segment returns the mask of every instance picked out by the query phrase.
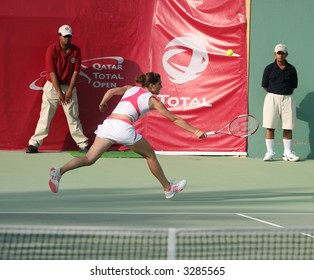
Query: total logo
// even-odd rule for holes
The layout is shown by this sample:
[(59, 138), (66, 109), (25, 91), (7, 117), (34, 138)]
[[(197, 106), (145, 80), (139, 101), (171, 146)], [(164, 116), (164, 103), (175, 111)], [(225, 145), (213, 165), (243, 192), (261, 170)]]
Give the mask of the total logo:
[[(186, 33), (181, 37), (177, 37), (170, 41), (165, 48), (164, 54), (162, 58), (162, 62), (164, 69), (168, 75), (169, 80), (175, 84), (183, 84), (195, 80), (200, 77), (202, 73), (207, 67), (209, 63), (209, 58), (207, 50), (205, 46), (197, 35), (190, 33)], [(191, 96), (187, 97), (182, 96), (178, 98), (167, 95), (160, 95), (162, 101), (170, 107), (175, 107), (179, 105), (190, 107), (210, 107), (213, 105), (207, 101), (205, 97), (201, 98)]]
[[(165, 70), (169, 76), (169, 78), (173, 83), (178, 84), (182, 84), (196, 79), (201, 76), (201, 73), (207, 68), (209, 61), (208, 54), (206, 48), (198, 36), (187, 32), (184, 36), (173, 39), (165, 48), (165, 52), (162, 59), (162, 63)], [(189, 61), (186, 61), (188, 57)], [(188, 52), (191, 54), (186, 54)], [(184, 54), (186, 55), (179, 55)]]

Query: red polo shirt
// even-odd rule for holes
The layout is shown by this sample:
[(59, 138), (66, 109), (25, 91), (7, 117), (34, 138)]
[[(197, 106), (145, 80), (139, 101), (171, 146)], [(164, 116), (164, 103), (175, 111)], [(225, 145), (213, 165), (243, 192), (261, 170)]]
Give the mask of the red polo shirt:
[(46, 79), (51, 82), (50, 73), (55, 72), (58, 78), (60, 84), (69, 84), (74, 71), (80, 71), (81, 65), (81, 53), (80, 49), (76, 45), (70, 44), (70, 49), (66, 52), (61, 48), (59, 42), (49, 46), (46, 52)]

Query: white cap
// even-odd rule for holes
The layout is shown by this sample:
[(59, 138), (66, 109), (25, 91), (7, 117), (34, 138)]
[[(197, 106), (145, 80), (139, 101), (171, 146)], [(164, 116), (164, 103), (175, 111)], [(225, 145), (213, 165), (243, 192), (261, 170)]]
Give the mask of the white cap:
[(62, 35), (62, 36), (71, 35), (72, 37), (72, 28), (68, 25), (62, 25), (59, 29), (58, 33)]
[(275, 47), (274, 52), (277, 53), (281, 51), (281, 52), (288, 53), (288, 51), (286, 45), (282, 44), (277, 44)]

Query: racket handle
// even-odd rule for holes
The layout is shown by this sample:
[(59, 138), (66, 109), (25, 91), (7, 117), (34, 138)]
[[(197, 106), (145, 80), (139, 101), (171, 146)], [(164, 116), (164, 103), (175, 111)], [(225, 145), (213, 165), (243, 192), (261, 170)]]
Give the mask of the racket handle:
[(218, 132), (214, 131), (210, 131), (212, 132), (207, 132), (206, 134), (207, 136), (212, 135), (214, 135)]

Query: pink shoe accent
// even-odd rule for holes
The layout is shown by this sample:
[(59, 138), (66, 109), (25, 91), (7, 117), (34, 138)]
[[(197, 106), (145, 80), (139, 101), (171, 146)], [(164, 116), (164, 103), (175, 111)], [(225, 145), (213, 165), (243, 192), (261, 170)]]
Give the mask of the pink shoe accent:
[(173, 187), (172, 185), (172, 192), (179, 192), (182, 190), (179, 190), (179, 186), (178, 185), (174, 185)]
[(53, 182), (50, 180), (49, 183), (50, 188), (53, 193), (57, 193), (57, 189)]
[(171, 198), (177, 193), (181, 192), (185, 188), (187, 183), (186, 180), (182, 180), (176, 183), (171, 182), (170, 185), (170, 189), (169, 189), (166, 191), (165, 192), (166, 199), (170, 199)]
[(50, 175), (49, 186), (51, 190), (53, 193), (57, 193), (58, 191), (59, 184), (61, 176), (60, 173), (60, 169), (58, 168), (51, 168), (50, 171)]

